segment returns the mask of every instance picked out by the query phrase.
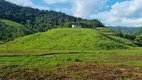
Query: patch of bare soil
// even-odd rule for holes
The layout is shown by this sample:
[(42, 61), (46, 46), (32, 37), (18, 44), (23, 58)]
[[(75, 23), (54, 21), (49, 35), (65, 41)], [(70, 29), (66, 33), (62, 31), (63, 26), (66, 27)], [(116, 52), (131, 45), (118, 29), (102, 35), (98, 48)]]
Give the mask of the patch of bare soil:
[(54, 70), (50, 70), (42, 71), (38, 69), (23, 69), (4, 76), (2, 76), (6, 78), (0, 80), (4, 80), (10, 80), (8, 79), (17, 80), (130, 80), (142, 80), (142, 68), (134, 66), (118, 65), (110, 65), (94, 64), (74, 64), (74, 65), (62, 68), (58, 68)]
[(57, 79), (62, 79), (62, 77), (64, 76), (61, 75), (64, 75), (65, 79), (67, 78), (70, 79), (75, 79), (79, 80), (77, 79), (93, 80), (123, 80), (127, 79), (138, 80), (142, 80), (142, 68), (135, 67), (122, 65), (113, 66), (103, 65), (95, 64), (97, 65), (88, 64), (90, 65), (77, 65), (69, 66), (68, 68), (64, 69), (60, 68), (54, 71), (53, 73), (57, 75), (63, 76), (58, 78), (56, 75)]

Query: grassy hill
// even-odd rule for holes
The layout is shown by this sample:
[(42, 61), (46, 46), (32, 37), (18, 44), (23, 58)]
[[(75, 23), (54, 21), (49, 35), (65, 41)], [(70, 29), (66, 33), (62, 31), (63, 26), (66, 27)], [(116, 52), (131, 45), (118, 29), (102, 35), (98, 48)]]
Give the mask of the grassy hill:
[(10, 20), (2, 19), (0, 21), (0, 40), (5, 41), (13, 40), (18, 37), (19, 37), (33, 33), (32, 31), (25, 27), (21, 24)]
[(19, 38), (6, 44), (2, 45), (0, 49), (3, 50), (47, 50), (51, 51), (56, 50), (64, 50), (83, 51), (90, 50), (88, 51), (95, 50), (101, 50), (118, 49), (124, 49), (129, 47), (127, 45), (113, 39), (108, 37), (101, 34), (97, 31), (92, 29), (81, 29), (63, 28), (59, 28), (57, 29), (53, 29), (46, 32), (40, 33), (38, 33), (31, 35)]
[(5, 19), (1, 19), (0, 21), (3, 22), (9, 26), (22, 27), (23, 27), (23, 25), (19, 23), (9, 20)]

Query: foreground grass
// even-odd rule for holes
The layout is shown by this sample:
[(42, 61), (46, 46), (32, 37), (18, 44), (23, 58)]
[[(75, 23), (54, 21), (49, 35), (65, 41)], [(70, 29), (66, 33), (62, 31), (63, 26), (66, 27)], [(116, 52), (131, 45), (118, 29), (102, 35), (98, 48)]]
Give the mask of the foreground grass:
[(124, 51), (121, 51), (123, 52), (119, 51), (118, 52), (116, 51), (103, 51), (90, 52), (86, 53), (88, 52), (80, 53), (82, 52), (74, 53), (69, 53), (51, 54), (39, 55), (31, 56), (33, 55), (29, 56), (20, 56), (16, 55), (18, 56), (6, 55), (2, 56), (1, 54), (0, 59), (0, 66), (9, 65), (19, 65), (21, 67), (47, 67), (45, 68), (49, 67), (53, 67), (57, 65), (61, 65), (67, 63), (78, 62), (78, 61), (82, 63), (88, 63), (88, 61), (90, 61), (94, 60), (98, 63), (115, 64), (124, 64), (133, 65), (142, 66), (142, 54), (141, 50), (137, 50), (137, 52), (133, 50), (128, 50)]
[[(120, 51), (122, 50), (118, 50), (116, 51), (104, 51), (88, 52), (68, 53), (53, 54), (31, 55), (32, 56), (24, 55), (1, 55), (0, 58), (0, 79), (1, 77), (4, 79), (15, 79), (17, 80), (23, 78), (23, 80), (26, 79), (37, 79), (42, 78), (44, 79), (45, 78), (44, 74), (49, 80), (54, 79), (52, 80), (59, 79), (64, 79), (61, 77), (66, 77), (67, 80), (69, 78), (66, 76), (72, 76), (71, 80), (72, 79), (81, 79), (79, 80), (86, 79), (94, 79), (94, 77), (88, 78), (89, 75), (90, 76), (95, 73), (94, 72), (88, 73), (87, 77), (84, 78), (87, 74), (83, 72), (89, 70), (93, 71), (98, 71), (99, 73), (98, 76), (104, 76), (105, 74), (100, 72), (105, 70), (108, 74), (112, 67), (112, 72), (111, 76), (108, 76), (108, 80), (114, 77), (112, 75), (116, 74), (114, 75), (118, 76), (113, 79), (123, 79), (123, 77), (125, 76), (124, 80), (125, 79), (136, 80), (138, 80), (137, 77), (142, 75), (142, 51), (140, 50), (126, 50)], [(125, 73), (127, 72), (129, 74), (122, 74), (121, 71)], [(98, 79), (102, 79), (105, 77), (98, 77)], [(117, 69), (119, 69), (120, 73), (117, 72)], [(125, 66), (120, 66), (122, 65), (127, 65)], [(132, 75), (133, 76), (128, 76), (128, 75)], [(94, 67), (99, 68), (97, 69)], [(98, 69), (99, 69), (101, 70), (99, 71)], [(20, 75), (18, 76), (15, 75)], [(60, 72), (61, 70), (61, 74)]]

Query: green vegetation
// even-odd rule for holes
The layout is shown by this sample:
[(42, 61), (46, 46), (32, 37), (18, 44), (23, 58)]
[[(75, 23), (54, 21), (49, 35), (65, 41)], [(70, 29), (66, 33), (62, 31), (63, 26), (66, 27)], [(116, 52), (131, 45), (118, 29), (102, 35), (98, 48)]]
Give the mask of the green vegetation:
[(79, 25), (83, 27), (81, 28), (89, 28), (94, 29), (98, 27), (104, 27), (102, 23), (99, 21), (95, 19), (91, 20), (85, 20), (74, 22), (67, 22), (61, 27), (67, 28), (71, 28), (73, 24), (75, 25)]
[(21, 24), (10, 20), (2, 19), (1, 21), (0, 19), (1, 22), (7, 24), (7, 26), (12, 26), (19, 27), (23, 27), (23, 25)]
[(0, 21), (0, 41), (6, 42), (12, 40), (13, 40), (18, 37), (24, 36), (30, 34), (34, 33), (33, 32), (27, 28), (22, 25), (22, 24), (8, 20), (2, 19)]
[[(4, 0), (0, 0), (0, 80), (92, 80), (96, 79), (99, 80), (142, 80), (142, 48), (137, 46), (142, 46), (142, 41), (141, 30), (136, 34), (132, 34), (134, 27), (127, 30), (127, 28), (123, 28), (118, 31), (114, 31), (109, 28), (105, 27), (101, 22), (95, 19), (93, 20), (88, 20), (69, 16), (63, 13), (53, 11), (43, 10), (34, 9), (29, 7), (23, 7), (7, 2)], [(82, 26), (82, 28), (70, 28), (73, 24)], [(116, 27), (115, 30), (119, 30)], [(133, 31), (138, 31), (136, 29)]]
[(119, 37), (131, 40), (134, 44), (138, 46), (142, 46), (141, 36), (142, 34), (142, 28), (140, 27), (137, 28), (133, 27), (110, 27), (111, 29), (115, 31), (115, 33), (114, 34)]
[(45, 50), (52, 51), (56, 50), (61, 51), (65, 50), (65, 51), (69, 50), (70, 51), (84, 51), (89, 50), (87, 51), (102, 50), (119, 49), (126, 49), (130, 47), (122, 43), (118, 40), (118, 41), (111, 38), (107, 36), (105, 36), (101, 34), (95, 30), (91, 29), (86, 29), (80, 28), (82, 29), (65, 28), (59, 28), (57, 29), (50, 30), (48, 31), (43, 33), (39, 33), (23, 37), (17, 39), (13, 41), (8, 43), (1, 46), (1, 50)]
[[(141, 48), (135, 48), (131, 46), (136, 46), (132, 41), (121, 37), (116, 36), (113, 30), (112, 32), (109, 28), (105, 28), (87, 29), (81, 28), (77, 29), (71, 28), (56, 28), (58, 29), (53, 29), (46, 32), (38, 33), (31, 35), (18, 38), (13, 41), (9, 42), (6, 44), (0, 45), (1, 46), (0, 55), (0, 79), (6, 79), (4, 80), (13, 79), (17, 79), (17, 80), (21, 79), (26, 80), (45, 79), (49, 80), (64, 79), (78, 80), (87, 79), (101, 79), (103, 80), (107, 78), (108, 80), (112, 79), (117, 80), (121, 79), (120, 80), (124, 79), (133, 80), (142, 79), (142, 64), (142, 52)], [(129, 50), (124, 50), (124, 49), (128, 49)]]
[[(64, 13), (52, 11), (45, 10), (41, 10), (28, 7), (24, 7), (13, 4), (4, 0), (0, 0), (0, 19), (7, 19), (0, 22), (0, 28), (5, 26), (6, 27), (12, 26), (18, 28), (15, 26), (22, 26), (30, 30), (30, 33), (26, 34), (25, 35), (27, 35), (38, 32), (44, 32), (49, 30), (50, 29), (61, 27), (72, 27), (70, 26), (66, 26), (66, 23), (73, 23), (69, 25), (76, 24), (83, 24), (83, 27), (88, 28), (93, 28), (98, 26), (102, 27), (106, 27), (99, 21), (94, 19), (95, 20), (89, 20), (78, 18), (64, 14)], [(10, 33), (9, 34), (7, 38), (6, 35), (7, 34), (3, 33), (8, 31), (11, 32), (11, 28), (7, 28), (6, 31), (2, 30), (0, 31), (0, 36), (3, 38), (0, 38), (0, 41), (7, 41), (5, 42), (15, 39), (16, 37), (20, 37), (24, 35), (22, 34), (21, 32), (18, 36), (14, 37), (11, 38), (9, 35), (18, 34), (15, 31), (12, 33)], [(22, 32), (27, 33), (27, 31), (23, 31), (22, 29)], [(1, 31), (5, 31), (3, 32), (1, 32)], [(10, 22), (13, 21), (15, 22)]]
[(137, 36), (135, 40), (135, 44), (140, 45), (138, 46), (142, 46), (142, 35), (138, 35), (140, 36)]
[[(32, 56), (0, 56), (0, 75), (2, 79), (27, 79), (25, 80), (32, 79), (63, 79), (66, 77), (68, 80), (69, 78), (68, 77), (69, 75), (71, 79), (80, 80), (85, 79), (85, 76), (93, 76), (95, 75), (100, 76), (107, 72), (107, 78), (109, 78), (113, 77), (111, 76), (113, 75), (117, 76), (112, 78), (115, 79), (134, 79), (138, 79), (136, 78), (142, 79), (141, 77), (142, 73), (141, 75), (142, 68), (141, 70), (142, 64), (142, 51), (140, 50), (117, 50), (113, 51), (101, 51), (81, 53), (73, 53), (46, 55)], [(92, 77), (86, 77), (86, 79), (96, 79), (96, 78)], [(106, 78), (105, 76), (103, 76), (99, 78), (97, 77), (97, 79), (99, 79)], [(95, 74), (92, 72), (95, 72), (99, 74)], [(130, 74), (132, 76), (126, 76)], [(83, 72), (85, 71), (90, 71), (88, 72)], [(81, 73), (81, 75), (79, 74), (76, 73)], [(90, 69), (91, 67), (91, 71)], [(80, 70), (81, 68), (81, 72)]]
[[(105, 35), (114, 40), (118, 42), (122, 43), (126, 45), (133, 46), (138, 46), (133, 42), (134, 41), (129, 38), (127, 38), (123, 37), (124, 34), (119, 31), (118, 32), (114, 31), (109, 28), (105, 27), (107, 28), (96, 28), (97, 32), (98, 31), (104, 35)], [(131, 35), (131, 37), (132, 37), (132, 36)]]
[(142, 35), (142, 26), (136, 33), (135, 31), (135, 35)]
[[(117, 50), (113, 51), (115, 50), (112, 50), (108, 51), (98, 51), (90, 52), (86, 52), (80, 53), (82, 52), (74, 53), (67, 53), (55, 54), (51, 54), (43, 55), (45, 54), (40, 55), (26, 56), (27, 55), (16, 56), (0, 55), (0, 66), (5, 65), (18, 65), (22, 67), (30, 67), (37, 68), (35, 67), (39, 68), (37, 67), (43, 67), (47, 68), (47, 67), (51, 68), (57, 66), (61, 64), (62, 65), (74, 62), (78, 62), (87, 63), (89, 61), (97, 60), (96, 61), (97, 63), (112, 64), (125, 64), (129, 65), (142, 66), (142, 50)], [(132, 62), (133, 64), (130, 63)], [(36, 55), (36, 52), (35, 53)]]

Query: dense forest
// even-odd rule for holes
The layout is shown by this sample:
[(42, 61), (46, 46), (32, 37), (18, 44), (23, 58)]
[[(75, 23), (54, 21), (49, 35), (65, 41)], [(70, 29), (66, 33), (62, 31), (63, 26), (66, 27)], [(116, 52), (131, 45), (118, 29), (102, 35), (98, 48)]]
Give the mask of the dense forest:
[[(4, 0), (0, 0), (0, 20), (7, 19), (5, 20), (10, 20), (21, 24), (22, 25), (26, 28), (30, 30), (28, 31), (33, 31), (29, 33), (43, 32), (48, 31), (50, 29), (60, 27), (71, 27), (72, 24), (79, 24), (83, 26), (83, 28), (90, 28), (101, 27), (105, 27), (101, 22), (95, 19), (93, 20), (88, 20), (75, 17), (67, 15), (63, 13), (54, 11), (42, 10), (36, 9), (29, 7), (25, 7), (19, 6), (15, 4), (8, 2)], [(0, 41), (9, 40), (15, 39), (13, 38), (15, 37), (10, 37), (10, 35), (14, 35), (16, 34), (10, 34), (12, 29), (9, 30), (10, 33), (3, 33), (6, 31), (4, 31), (7, 26), (10, 26), (4, 23), (5, 22), (0, 21)], [(7, 35), (9, 35), (8, 37), (12, 39), (6, 39)], [(24, 35), (22, 34), (20, 34), (20, 36)], [(19, 36), (19, 34), (17, 35), (15, 36)], [(23, 34), (25, 35), (27, 35), (27, 34)], [(24, 32), (26, 31), (21, 31)]]

